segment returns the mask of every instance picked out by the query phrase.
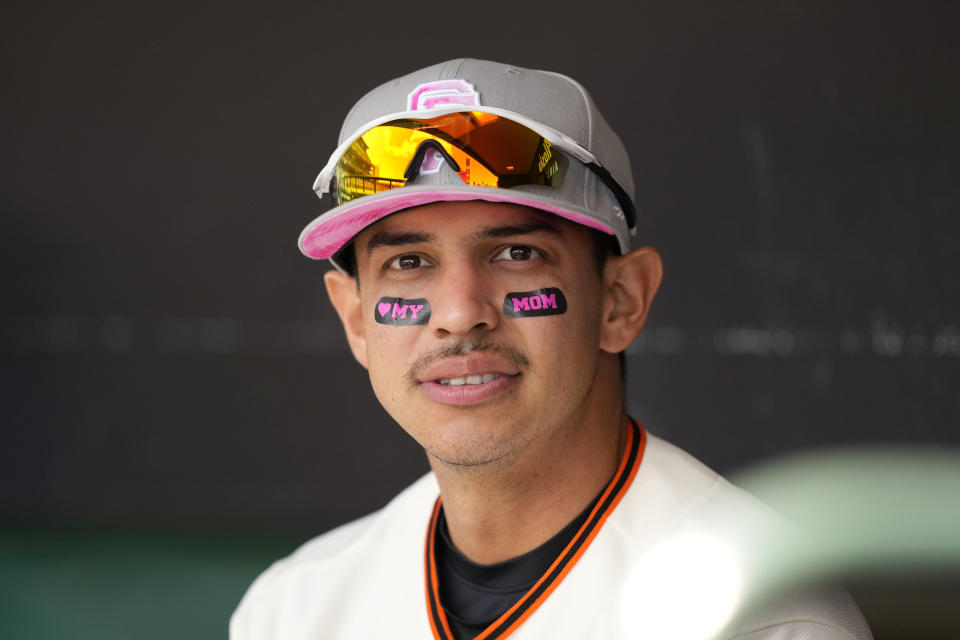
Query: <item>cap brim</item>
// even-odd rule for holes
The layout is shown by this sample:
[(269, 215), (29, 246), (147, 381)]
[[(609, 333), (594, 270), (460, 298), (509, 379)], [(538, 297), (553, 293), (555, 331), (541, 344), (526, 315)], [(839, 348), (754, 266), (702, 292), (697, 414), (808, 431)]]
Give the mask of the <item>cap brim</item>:
[(444, 201), (463, 201), (476, 200), (517, 204), (535, 208), (611, 235), (616, 235), (615, 231), (599, 220), (589, 211), (534, 194), (513, 189), (505, 189), (485, 187), (427, 185), (409, 186), (363, 197), (336, 207), (313, 220), (301, 232), (298, 243), (301, 252), (308, 257), (315, 259), (330, 259), (364, 229), (388, 215), (413, 207)]

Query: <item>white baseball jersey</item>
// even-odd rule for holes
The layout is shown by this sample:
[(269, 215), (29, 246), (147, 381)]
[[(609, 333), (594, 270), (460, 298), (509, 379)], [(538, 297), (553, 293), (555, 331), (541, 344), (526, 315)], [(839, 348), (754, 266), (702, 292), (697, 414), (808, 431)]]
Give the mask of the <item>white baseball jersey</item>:
[[(704, 583), (700, 575), (682, 576), (691, 568), (657, 569), (654, 550), (670, 548), (667, 542), (679, 540), (722, 540), (733, 531), (742, 538), (733, 557), (747, 567), (751, 531), (767, 531), (764, 524), (776, 519), (768, 509), (681, 450), (634, 426), (619, 468), (580, 530), (535, 586), (477, 638), (522, 640), (565, 638), (608, 640), (642, 637), (659, 639), (680, 637), (680, 626), (734, 591), (730, 583), (714, 580), (717, 594), (702, 603), (691, 596)], [(266, 570), (250, 587), (230, 621), (230, 640), (373, 639), (454, 640), (438, 597), (433, 552), (435, 519), (440, 505), (438, 484), (431, 472), (403, 491), (383, 509), (317, 537)], [(748, 640), (869, 640), (871, 636), (854, 602), (842, 590), (833, 594), (808, 594), (762, 610), (725, 631), (721, 637)], [(664, 611), (678, 610), (676, 630), (664, 625)], [(659, 617), (657, 628), (645, 624)]]

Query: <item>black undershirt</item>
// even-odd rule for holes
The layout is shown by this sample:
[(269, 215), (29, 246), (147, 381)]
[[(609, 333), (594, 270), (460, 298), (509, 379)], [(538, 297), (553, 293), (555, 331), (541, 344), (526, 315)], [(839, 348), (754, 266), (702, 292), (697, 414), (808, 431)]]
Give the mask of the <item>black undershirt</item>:
[(469, 640), (478, 635), (518, 601), (542, 576), (571, 540), (586, 520), (599, 498), (600, 493), (574, 520), (544, 544), (520, 556), (493, 565), (483, 565), (472, 562), (457, 550), (451, 541), (442, 507), (437, 522), (438, 535), (435, 549), (438, 574), (438, 584), (440, 599), (452, 631), (456, 640)]

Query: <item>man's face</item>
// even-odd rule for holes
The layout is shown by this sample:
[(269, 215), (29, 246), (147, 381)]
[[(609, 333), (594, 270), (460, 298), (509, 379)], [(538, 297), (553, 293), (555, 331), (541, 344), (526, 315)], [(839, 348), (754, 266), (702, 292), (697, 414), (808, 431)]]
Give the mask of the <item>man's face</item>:
[[(395, 214), (366, 229), (355, 241), (360, 318), (364, 353), (357, 356), (367, 365), (374, 392), (388, 413), (436, 459), (450, 464), (476, 466), (505, 460), (581, 418), (596, 375), (599, 351), (602, 286), (593, 257), (590, 231), (579, 225), (518, 205), (470, 201), (438, 203)], [(567, 300), (566, 313), (531, 317), (508, 317), (503, 310), (507, 293), (526, 292), (549, 287), (561, 289)], [(432, 311), (427, 324), (403, 326), (378, 323), (374, 317), (383, 298), (426, 299)]]

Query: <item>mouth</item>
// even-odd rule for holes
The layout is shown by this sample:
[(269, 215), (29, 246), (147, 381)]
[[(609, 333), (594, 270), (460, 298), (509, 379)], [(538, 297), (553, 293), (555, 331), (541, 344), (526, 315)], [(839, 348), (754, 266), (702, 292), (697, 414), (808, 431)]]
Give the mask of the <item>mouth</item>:
[(520, 374), (510, 375), (495, 373), (487, 373), (451, 378), (443, 378), (435, 380), (421, 382), (418, 387), (426, 397), (435, 402), (442, 404), (463, 407), (483, 404), (492, 401), (511, 390), (519, 382)]
[(474, 405), (490, 401), (513, 387), (521, 377), (519, 365), (504, 357), (496, 354), (480, 352), (475, 352), (465, 356), (448, 357), (436, 363), (424, 372), (417, 380), (419, 388), (426, 397), (441, 404), (460, 406)]
[(456, 386), (469, 385), (474, 386), (488, 383), (505, 375), (498, 373), (487, 373), (480, 375), (470, 375), (462, 377), (438, 379), (434, 382), (443, 386)]

